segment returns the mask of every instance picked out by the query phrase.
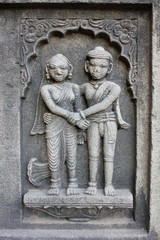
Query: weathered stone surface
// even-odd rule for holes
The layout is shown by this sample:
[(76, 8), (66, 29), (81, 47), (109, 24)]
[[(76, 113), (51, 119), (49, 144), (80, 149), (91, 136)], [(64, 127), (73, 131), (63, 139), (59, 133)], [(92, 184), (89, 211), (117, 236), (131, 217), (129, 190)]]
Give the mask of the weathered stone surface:
[(63, 189), (60, 196), (54, 196), (52, 195), (50, 196), (45, 193), (48, 191), (30, 190), (24, 197), (24, 202), (27, 207), (41, 207), (45, 208), (54, 206), (59, 207), (63, 206), (66, 207), (74, 207), (79, 208), (92, 207), (96, 206), (100, 208), (104, 207), (113, 208), (133, 208), (133, 197), (131, 193), (127, 190), (116, 190), (116, 195), (114, 196), (106, 196), (104, 195), (102, 190), (98, 190), (97, 196), (86, 196), (84, 193), (85, 189), (80, 189), (80, 196), (67, 196), (66, 198), (66, 190)]
[[(156, 240), (160, 238), (160, 200), (159, 196), (160, 177), (159, 173), (160, 165), (159, 157), (160, 135), (159, 122), (160, 116), (159, 101), (160, 85), (159, 77), (160, 43), (159, 37), (160, 5), (158, 0), (150, 1), (128, 0), (86, 0), (74, 1), (66, 0), (57, 2), (53, 0), (49, 1), (30, 0), (22, 1), (11, 1), (0, 1), (1, 8), (0, 13), (0, 25), (1, 41), (0, 48), (1, 54), (0, 58), (1, 82), (0, 106), (1, 110), (0, 127), (1, 137), (0, 168), (1, 172), (0, 191), (0, 239), (32, 239), (36, 240), (47, 239), (111, 239), (115, 240), (144, 239)], [(45, 162), (46, 151), (44, 137), (30, 137), (30, 132), (34, 118), (37, 96), (43, 67), (48, 58), (50, 51), (54, 55), (54, 49), (60, 48), (63, 52), (73, 63), (76, 71), (74, 81), (81, 84), (87, 81), (83, 68), (85, 53), (97, 46), (102, 46), (107, 49), (113, 54), (115, 61), (113, 80), (122, 87), (122, 97), (120, 101), (124, 118), (131, 124), (131, 128), (126, 133), (120, 132), (118, 137), (115, 161), (115, 175), (113, 181), (114, 188), (128, 188), (132, 192), (134, 199), (133, 211), (121, 209), (108, 209), (107, 215), (103, 218), (98, 220), (94, 219), (90, 222), (77, 224), (61, 219), (50, 218), (47, 214), (25, 208), (22, 202), (23, 197), (29, 189), (33, 189), (27, 178), (27, 166), (30, 159), (36, 157), (41, 162)], [(46, 19), (81, 19), (87, 22), (89, 18), (95, 21), (114, 20), (119, 22), (126, 19), (137, 21), (138, 32), (136, 56), (138, 63), (138, 73), (135, 84), (127, 86), (137, 86), (137, 103), (133, 104), (125, 83), (130, 68), (126, 56), (122, 56), (121, 48), (127, 52), (127, 45), (120, 44), (110, 40), (109, 35), (101, 32), (97, 35), (97, 31), (106, 31), (104, 25), (87, 30), (85, 24), (75, 28), (75, 32), (70, 29), (60, 36), (53, 31), (47, 40), (41, 41), (35, 47), (35, 52), (30, 52), (30, 43), (26, 43), (26, 49), (25, 58), (32, 54), (29, 60), (29, 74), (33, 72), (30, 87), (26, 92), (26, 99), (20, 101), (21, 91), (26, 83), (19, 82), (26, 79), (20, 73), (19, 63), (21, 59), (18, 47), (22, 43), (19, 30), (22, 22), (28, 19), (42, 21)], [(77, 171), (80, 188), (86, 188), (88, 181), (88, 170), (85, 158), (81, 158), (82, 154), (87, 154), (86, 146), (78, 149), (78, 166)], [(66, 189), (66, 166), (62, 170), (62, 187)], [(40, 199), (42, 193), (49, 185), (49, 181), (45, 179), (40, 188)], [(99, 188), (103, 189), (103, 175), (98, 180)], [(132, 195), (126, 201), (132, 206)], [(44, 194), (45, 201), (51, 197)], [(133, 87), (130, 92), (135, 93)], [(78, 196), (74, 196), (75, 203)], [(81, 200), (86, 201), (86, 196)], [(108, 197), (103, 201), (108, 201)], [(121, 54), (121, 60), (118, 59)]]
[(34, 3), (38, 4), (36, 3), (57, 3), (55, 4), (60, 3), (93, 3), (97, 4), (101, 3), (108, 4), (106, 3), (113, 4), (144, 4), (142, 5), (146, 4), (150, 4), (154, 1), (150, 0), (134, 0), (130, 1), (126, 0), (113, 0), (115, 1), (111, 0), (74, 0), (76, 1), (70, 0), (59, 0), (58, 2), (55, 0), (25, 0), (21, 1), (23, 0), (0, 0), (0, 3), (9, 3), (7, 4), (15, 3), (13, 4), (22, 3), (20, 4), (28, 3), (32, 4)]
[(160, 218), (159, 214), (160, 210), (160, 197), (159, 193), (160, 189), (160, 180), (159, 175), (160, 163), (159, 159), (160, 153), (160, 130), (159, 121), (160, 117), (159, 100), (160, 102), (159, 96), (160, 88), (159, 75), (159, 71), (160, 65), (159, 67), (160, 59), (160, 37), (159, 33), (160, 11), (160, 2), (158, 1), (154, 1), (153, 6), (153, 20), (152, 18), (153, 23), (152, 30), (153, 28), (152, 35), (152, 100), (151, 123), (151, 158), (150, 165), (151, 163), (150, 174), (150, 226), (150, 230), (158, 233), (158, 239), (160, 239)]
[(24, 196), (24, 202), (25, 206), (31, 208), (36, 209), (49, 214), (54, 217), (71, 219), (69, 221), (79, 221), (81, 222), (90, 220), (88, 219), (100, 218), (105, 217), (107, 208), (112, 210), (115, 209), (133, 209), (133, 197), (131, 193), (127, 190), (119, 190), (115, 191), (116, 196), (105, 196), (102, 190), (98, 190), (97, 196), (87, 196), (84, 193), (86, 189), (79, 189), (79, 195), (69, 196), (66, 197), (66, 191), (64, 188), (59, 196), (47, 195), (47, 191), (31, 190)]
[(11, 235), (13, 240), (14, 239), (19, 240), (29, 240), (27, 239), (33, 240), (37, 240), (35, 239), (42, 240), (53, 240), (53, 239), (57, 240), (61, 240), (65, 239), (70, 240), (70, 239), (77, 240), (90, 240), (88, 239), (97, 240), (155, 240), (157, 236), (153, 235), (149, 235), (146, 231), (142, 230), (123, 230), (125, 229), (118, 230), (114, 230), (110, 231), (106, 230), (101, 231), (97, 230), (93, 230), (94, 234), (91, 230), (82, 230), (84, 231), (78, 230), (70, 230), (68, 231), (60, 229), (61, 230), (50, 230), (46, 229), (48, 230), (41, 230), (37, 231), (33, 230), (12, 230), (8, 232), (8, 230), (2, 230), (1, 232), (2, 240), (10, 240), (11, 238), (10, 239)]

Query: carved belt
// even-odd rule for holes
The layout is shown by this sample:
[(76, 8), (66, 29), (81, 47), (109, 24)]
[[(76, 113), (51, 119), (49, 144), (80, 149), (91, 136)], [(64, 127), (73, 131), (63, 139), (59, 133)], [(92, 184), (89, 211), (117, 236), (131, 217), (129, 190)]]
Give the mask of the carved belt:
[(91, 122), (97, 122), (97, 123), (109, 121), (116, 121), (116, 116), (114, 112), (112, 110), (111, 112), (107, 112), (99, 113), (88, 118), (86, 119), (89, 120)]

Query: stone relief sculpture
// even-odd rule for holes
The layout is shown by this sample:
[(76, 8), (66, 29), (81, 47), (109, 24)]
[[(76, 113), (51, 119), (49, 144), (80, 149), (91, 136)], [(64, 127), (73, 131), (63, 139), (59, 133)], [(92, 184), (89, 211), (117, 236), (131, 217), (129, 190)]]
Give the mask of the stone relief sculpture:
[[(113, 59), (110, 53), (99, 46), (87, 53), (85, 65), (85, 70), (90, 76), (90, 83), (84, 83), (81, 87), (81, 95), (84, 95), (88, 108), (82, 111), (81, 108), (80, 89), (78, 85), (65, 81), (72, 77), (72, 72), (73, 68), (70, 62), (65, 56), (58, 54), (52, 57), (46, 64), (46, 77), (52, 81), (52, 84), (44, 84), (41, 88), (41, 93), (43, 100), (50, 112), (44, 114), (44, 121), (46, 125), (47, 151), (48, 155), (48, 163), (50, 174), (48, 174), (48, 169), (45, 169), (46, 164), (39, 164), (37, 168), (43, 168), (45, 172), (44, 176), (51, 175), (51, 183), (49, 191), (46, 193), (49, 195), (59, 195), (60, 191), (60, 175), (61, 163), (66, 161), (68, 170), (69, 185), (68, 183), (67, 195), (74, 195), (79, 194), (76, 173), (77, 132), (77, 127), (84, 130), (87, 129), (87, 139), (89, 162), (89, 182), (88, 187), (85, 193), (91, 195), (95, 195), (97, 192), (97, 175), (100, 158), (101, 146), (103, 150), (104, 172), (104, 195), (115, 195), (115, 190), (112, 183), (114, 164), (114, 158), (118, 127), (125, 129), (129, 128), (130, 125), (123, 120), (121, 115), (119, 103), (119, 97), (121, 90), (120, 86), (110, 81), (107, 81), (107, 75), (111, 73), (113, 66)], [(32, 159), (29, 166), (32, 169), (35, 161)], [(32, 171), (30, 172), (30, 178), (32, 178)]]
[[(103, 139), (102, 148), (103, 148), (104, 166), (104, 174), (105, 178), (104, 185), (105, 185), (104, 192), (105, 195), (115, 195), (115, 191), (113, 185), (112, 185), (114, 157), (117, 134), (117, 130), (118, 126), (125, 129), (129, 128), (130, 125), (123, 120), (120, 111), (119, 103), (120, 87), (116, 84), (107, 80), (106, 77), (112, 70), (113, 64), (113, 59), (110, 53), (106, 51), (101, 47), (96, 47), (95, 49), (90, 51), (87, 56), (87, 59), (85, 63), (85, 70), (90, 76), (90, 82), (82, 84), (82, 95), (83, 93), (87, 102), (88, 108), (79, 114), (80, 117), (83, 116), (83, 119), (89, 120), (90, 124), (87, 131), (88, 152), (89, 156), (89, 185), (85, 193), (91, 195), (95, 195), (97, 191), (97, 175), (98, 167), (101, 145), (101, 138)], [(77, 116), (73, 117), (75, 121)]]
[[(122, 128), (127, 129), (130, 125), (123, 121), (120, 110), (119, 103), (120, 87), (115, 83), (108, 81), (107, 76), (112, 71), (113, 61), (112, 56), (105, 50), (101, 47), (97, 47), (87, 54), (87, 58), (85, 64), (85, 69), (90, 78), (89, 82), (83, 84), (81, 87), (75, 84), (67, 81), (71, 76), (73, 68), (69, 60), (60, 53), (50, 59), (46, 64), (46, 76), (41, 78), (42, 72), (38, 75), (41, 79), (40, 89), (37, 100), (37, 105), (34, 123), (31, 131), (31, 135), (40, 135), (45, 133), (48, 153), (45, 158), (45, 148), (43, 154), (37, 154), (37, 158), (32, 158), (28, 165), (28, 176), (29, 180), (34, 186), (39, 187), (44, 179), (50, 177), (51, 181), (50, 187), (48, 192), (48, 183), (44, 182), (44, 190), (40, 189), (29, 189), (28, 193), (24, 195), (24, 203), (26, 207), (36, 208), (48, 213), (53, 216), (64, 217), (75, 217), (90, 218), (102, 216), (102, 212), (106, 212), (105, 208), (133, 208), (133, 196), (129, 189), (119, 189), (115, 190), (112, 183), (115, 148), (118, 128)], [(21, 23), (20, 48), (21, 82), (22, 98), (26, 97), (28, 85), (32, 83), (33, 75), (33, 71), (29, 61), (39, 56), (38, 48), (39, 44), (43, 46), (44, 40), (50, 44), (49, 38), (54, 33), (61, 33), (65, 39), (68, 32), (78, 33), (82, 30), (84, 34), (92, 33), (97, 38), (101, 34), (106, 35), (110, 42), (121, 47), (120, 56), (124, 58), (128, 65), (127, 89), (131, 94), (130, 96), (132, 100), (137, 99), (137, 73), (138, 69), (137, 52), (137, 35), (138, 23), (137, 19), (85, 19), (40, 19), (22, 18)], [(89, 160), (89, 181), (87, 189), (85, 189), (87, 176), (85, 170), (85, 181), (82, 180), (83, 175), (78, 175), (80, 183), (83, 188), (78, 189), (78, 185), (76, 173), (76, 154), (78, 141), (83, 144), (83, 138), (79, 138), (80, 132), (82, 137), (86, 128), (88, 152), (85, 148), (83, 163), (88, 160), (86, 154), (88, 154)], [(104, 165), (104, 191), (98, 188), (99, 171), (97, 171), (100, 160)], [(65, 179), (60, 170), (66, 161), (68, 177), (66, 189), (61, 189), (61, 184)], [(81, 93), (86, 100), (87, 105), (85, 110), (81, 110), (80, 87)], [(103, 159), (101, 159), (100, 150), (103, 154)], [(46, 55), (42, 57), (42, 63), (45, 59)], [(83, 148), (77, 150), (81, 154)], [(64, 196), (65, 191), (68, 196)]]
[[(37, 187), (44, 178), (50, 177), (51, 181), (49, 190), (41, 191), (30, 190), (24, 197), (24, 202), (27, 207), (37, 208), (54, 216), (63, 217), (92, 218), (105, 215), (105, 207), (114, 208), (112, 207), (132, 208), (133, 204), (133, 197), (129, 190), (122, 189), (115, 191), (112, 181), (113, 180), (114, 160), (117, 132), (118, 128), (128, 129), (130, 125), (123, 120), (121, 115), (119, 103), (119, 98), (121, 90), (120, 86), (113, 82), (107, 80), (107, 75), (111, 73), (113, 66), (113, 59), (110, 53), (100, 46), (88, 52), (85, 63), (85, 70), (91, 80), (79, 86), (68, 81), (72, 76), (73, 67), (68, 59), (61, 54), (57, 54), (47, 61), (46, 66), (46, 78), (50, 81), (42, 80), (40, 91), (43, 103), (39, 99), (37, 107), (35, 121), (31, 133), (32, 135), (45, 133), (47, 141), (47, 152), (48, 162), (38, 162), (36, 158), (32, 158), (28, 165), (28, 174), (30, 182)], [(78, 139), (80, 139), (80, 144), (83, 144), (84, 130), (87, 130), (87, 141), (89, 164), (89, 181), (87, 189), (79, 189), (76, 173), (77, 149)], [(60, 195), (61, 185), (61, 167), (66, 162), (68, 177), (68, 185), (66, 191), (66, 196), (62, 192)], [(100, 161), (103, 161), (104, 167), (104, 189), (103, 193), (98, 190), (98, 169)], [(81, 96), (85, 98), (87, 105), (83, 111), (81, 108)], [(46, 106), (48, 110), (42, 111), (42, 105)], [(45, 122), (45, 132), (41, 120), (43, 115), (43, 125)], [(100, 156), (102, 151), (103, 160)], [(79, 194), (83, 194), (80, 196), (75, 196)], [(113, 196), (113, 198), (107, 197), (108, 196)]]
[(41, 89), (41, 94), (44, 101), (51, 113), (44, 113), (44, 121), (46, 124), (47, 152), (48, 154), (49, 168), (51, 172), (51, 183), (50, 188), (47, 194), (52, 195), (59, 195), (60, 189), (60, 173), (61, 163), (66, 161), (68, 172), (68, 180), (69, 182), (67, 190), (67, 195), (73, 195), (78, 194), (78, 185), (76, 175), (76, 161), (77, 139), (77, 130), (74, 125), (78, 126), (79, 128), (84, 129), (88, 127), (89, 123), (87, 120), (81, 120), (76, 118), (77, 113), (73, 114), (75, 119), (73, 122), (72, 117), (73, 112), (79, 112), (81, 109), (80, 98), (80, 94), (78, 85), (65, 81), (72, 77), (72, 70), (73, 68), (69, 60), (64, 56), (60, 54), (57, 54), (50, 59), (47, 63), (46, 70), (46, 78), (52, 80), (52, 84), (43, 85)]

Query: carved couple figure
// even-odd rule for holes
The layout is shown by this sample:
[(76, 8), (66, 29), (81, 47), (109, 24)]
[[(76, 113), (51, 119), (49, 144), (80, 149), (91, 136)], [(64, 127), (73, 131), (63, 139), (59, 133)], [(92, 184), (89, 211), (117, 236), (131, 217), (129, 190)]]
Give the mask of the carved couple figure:
[[(78, 128), (83, 130), (87, 129), (87, 139), (89, 159), (89, 182), (88, 187), (85, 192), (86, 194), (95, 195), (97, 191), (97, 178), (98, 164), (100, 160), (101, 139), (102, 139), (102, 143), (104, 167), (104, 195), (114, 195), (115, 191), (112, 182), (114, 157), (118, 126), (119, 127), (126, 129), (130, 126), (122, 118), (120, 111), (119, 103), (120, 87), (116, 84), (107, 80), (106, 77), (112, 70), (113, 66), (113, 59), (110, 53), (105, 50), (101, 47), (97, 47), (93, 50), (89, 51), (85, 64), (85, 70), (90, 76), (90, 82), (82, 84), (81, 88), (75, 84), (67, 81), (72, 77), (72, 72), (73, 68), (69, 60), (64, 56), (60, 54), (55, 55), (47, 62), (46, 69), (46, 77), (51, 80), (52, 84), (43, 85), (41, 89), (41, 95), (50, 113), (44, 114), (44, 121), (46, 125), (47, 150), (49, 163), (49, 168), (51, 172), (51, 183), (50, 188), (47, 194), (55, 195), (59, 195), (60, 191), (60, 165), (66, 161), (68, 172), (68, 182), (67, 195), (72, 195), (79, 194), (76, 173), (77, 132)], [(87, 103), (87, 108), (82, 111), (81, 108), (81, 95), (84, 95)]]

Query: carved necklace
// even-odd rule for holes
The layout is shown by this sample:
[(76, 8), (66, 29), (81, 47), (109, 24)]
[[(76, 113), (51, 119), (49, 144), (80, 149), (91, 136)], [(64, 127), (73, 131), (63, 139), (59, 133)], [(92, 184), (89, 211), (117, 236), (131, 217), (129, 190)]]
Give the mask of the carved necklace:
[(95, 81), (90, 81), (90, 83), (95, 87), (93, 88), (97, 89), (101, 86), (100, 85), (104, 83), (104, 81), (98, 83)]

